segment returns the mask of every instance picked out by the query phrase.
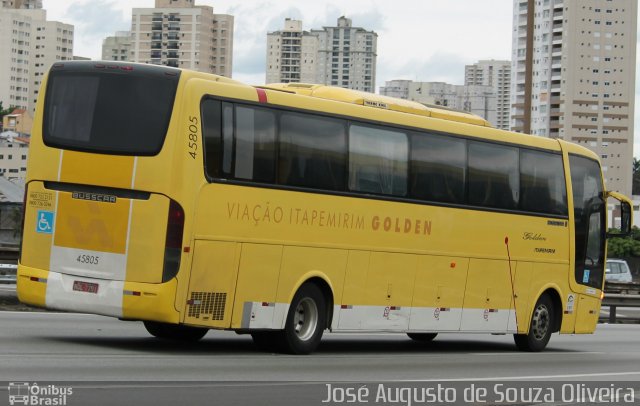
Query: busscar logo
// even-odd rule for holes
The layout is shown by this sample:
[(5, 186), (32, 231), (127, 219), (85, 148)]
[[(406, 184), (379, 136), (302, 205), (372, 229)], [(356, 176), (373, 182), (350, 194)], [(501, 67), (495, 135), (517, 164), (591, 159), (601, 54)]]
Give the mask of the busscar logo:
[(117, 198), (113, 195), (99, 194), (95, 193), (83, 192), (72, 192), (72, 199), (85, 200), (100, 202), (112, 203), (116, 203)]
[(48, 406), (63, 406), (67, 405), (68, 398), (73, 394), (73, 388), (54, 385), (44, 385), (42, 386), (37, 383), (17, 382), (11, 382), (8, 387), (9, 405)]

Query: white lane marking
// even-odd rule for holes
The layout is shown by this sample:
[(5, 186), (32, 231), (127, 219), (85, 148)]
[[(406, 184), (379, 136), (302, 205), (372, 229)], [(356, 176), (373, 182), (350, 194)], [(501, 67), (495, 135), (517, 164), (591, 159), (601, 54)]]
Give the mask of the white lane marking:
[(611, 372), (601, 373), (579, 374), (546, 375), (514, 376), (492, 377), (476, 377), (454, 378), (423, 379), (411, 380), (412, 379), (404, 380), (389, 380), (389, 382), (404, 382), (408, 383), (415, 382), (431, 382), (454, 381), (494, 381), (498, 380), (502, 381), (519, 380), (540, 380), (561, 379), (578, 378), (599, 377), (622, 376), (640, 376), (640, 371), (636, 371), (634, 372)]
[(547, 352), (538, 353), (518, 352), (489, 353), (480, 353), (476, 352), (472, 353), (466, 353), (466, 355), (483, 356), (502, 356), (507, 355), (511, 356), (515, 355), (534, 356), (538, 356), (550, 355), (554, 356), (558, 354), (567, 355), (588, 355), (609, 354), (605, 352), (584, 351), (586, 352), (572, 352), (555, 351), (551, 352), (547, 351)]

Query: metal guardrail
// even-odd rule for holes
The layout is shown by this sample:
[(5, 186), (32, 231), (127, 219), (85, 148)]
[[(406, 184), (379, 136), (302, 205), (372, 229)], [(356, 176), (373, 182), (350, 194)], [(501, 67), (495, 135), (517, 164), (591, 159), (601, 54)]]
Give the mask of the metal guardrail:
[(602, 302), (602, 306), (609, 306), (609, 315), (608, 322), (614, 325), (617, 321), (617, 316), (616, 312), (618, 307), (640, 307), (640, 295), (625, 294), (613, 293), (605, 293), (605, 296)]
[[(613, 324), (617, 322), (617, 307), (625, 307), (629, 308), (634, 307), (640, 307), (640, 283), (634, 282), (629, 283), (623, 282), (606, 282), (604, 290), (605, 291), (604, 298), (602, 302), (602, 306), (609, 306), (609, 313), (608, 322)], [(625, 321), (640, 322), (640, 319), (636, 318), (625, 318)]]
[(11, 264), (0, 264), (0, 283), (11, 284), (15, 284), (16, 282), (17, 265)]
[(640, 283), (634, 282), (605, 282), (605, 289), (604, 287), (605, 294), (608, 293), (631, 294), (634, 295), (640, 295)]

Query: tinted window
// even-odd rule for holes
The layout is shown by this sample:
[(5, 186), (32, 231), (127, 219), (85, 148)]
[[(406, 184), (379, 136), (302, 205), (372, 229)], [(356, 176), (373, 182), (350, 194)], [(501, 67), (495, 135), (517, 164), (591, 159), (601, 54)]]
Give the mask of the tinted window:
[(584, 157), (570, 155), (569, 160), (573, 192), (575, 227), (575, 276), (578, 283), (598, 288), (602, 288), (604, 261), (604, 245), (605, 203), (603, 199), (603, 189), (600, 167), (597, 162)]
[(205, 171), (209, 177), (221, 177), (222, 137), (222, 123), (221, 102), (209, 99), (203, 101), (201, 107), (202, 129), (204, 148)]
[(161, 150), (165, 137), (170, 119), (179, 76), (174, 70), (172, 75), (166, 75), (165, 69), (134, 68), (131, 72), (119, 69), (111, 70), (95, 70), (93, 64), (70, 64), (62, 70), (52, 70), (49, 77), (45, 105), (43, 132), (45, 144), (59, 148), (126, 155), (155, 155)]
[(275, 164), (275, 115), (273, 111), (265, 109), (238, 105), (235, 109), (235, 154), (234, 177), (239, 179), (252, 180), (260, 182), (274, 182)]
[(412, 138), (411, 165), (410, 196), (415, 198), (438, 202), (459, 203), (464, 203), (466, 159), (466, 140), (449, 137), (426, 134), (414, 134)]
[(405, 196), (407, 191), (408, 144), (407, 137), (405, 133), (378, 128), (351, 125), (349, 136), (349, 188), (354, 191), (399, 196)]
[(505, 209), (517, 209), (519, 192), (518, 148), (479, 142), (469, 141), (468, 146), (469, 155), (468, 160), (469, 195), (468, 202), (473, 205)]
[(234, 108), (232, 104), (228, 103), (222, 103), (222, 131), (223, 147), (222, 170), (224, 174), (231, 176), (232, 172), (233, 146), (234, 144)]
[(288, 185), (315, 188), (329, 190), (344, 190), (346, 181), (346, 123), (342, 120), (336, 120), (303, 114), (289, 113), (283, 113), (280, 118), (279, 183)]
[(521, 150), (520, 158), (521, 206), (523, 210), (535, 212), (563, 215), (567, 215), (566, 188), (562, 159), (562, 155), (537, 151), (525, 150)]

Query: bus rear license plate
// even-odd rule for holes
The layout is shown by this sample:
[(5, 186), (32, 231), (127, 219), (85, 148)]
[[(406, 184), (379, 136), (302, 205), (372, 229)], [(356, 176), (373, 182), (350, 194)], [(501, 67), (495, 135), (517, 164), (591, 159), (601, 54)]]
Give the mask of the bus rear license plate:
[(81, 281), (74, 281), (73, 288), (74, 291), (78, 291), (83, 292), (97, 294), (99, 285), (97, 283), (93, 283)]

